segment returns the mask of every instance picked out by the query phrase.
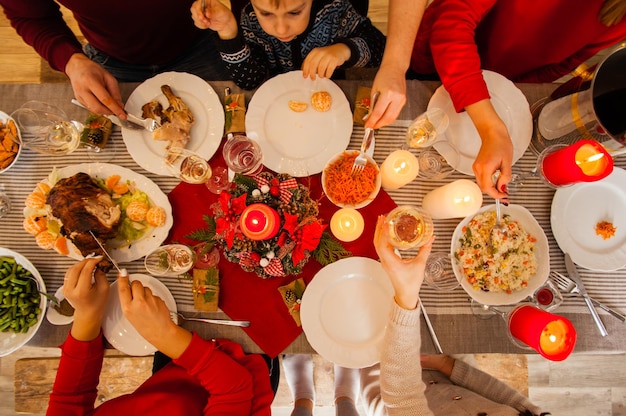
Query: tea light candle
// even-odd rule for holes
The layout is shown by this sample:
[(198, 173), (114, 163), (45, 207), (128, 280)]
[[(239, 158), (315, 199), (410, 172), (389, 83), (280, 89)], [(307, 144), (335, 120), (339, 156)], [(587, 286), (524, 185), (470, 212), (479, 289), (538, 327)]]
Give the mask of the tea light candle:
[(239, 224), (241, 230), (244, 235), (252, 240), (266, 240), (272, 238), (278, 233), (280, 226), (280, 218), (278, 212), (265, 204), (258, 203), (256, 204), (252, 204), (245, 208), (241, 215)]
[(548, 359), (554, 361), (561, 361), (568, 357), (574, 348), (576, 339), (576, 332), (571, 322), (567, 319), (550, 313), (531, 305), (522, 305), (512, 311), (509, 317), (509, 329), (512, 336), (533, 348), (543, 356)]
[(482, 191), (476, 183), (467, 179), (460, 179), (430, 191), (423, 199), (422, 204), (423, 209), (430, 214), (433, 219), (442, 219), (460, 217), (464, 217), (476, 213), (482, 205), (483, 199)]
[(553, 185), (558, 186), (568, 185), (579, 182), (590, 182), (599, 180), (609, 175), (612, 171), (614, 166), (612, 157), (604, 147), (598, 142), (591, 140), (580, 140), (577, 142), (564, 148), (556, 150), (546, 155), (543, 160), (541, 166), (541, 170), (546, 180)]
[(334, 236), (338, 239), (345, 242), (353, 241), (360, 237), (364, 230), (364, 220), (361, 214), (356, 210), (352, 208), (342, 208), (335, 212), (330, 221), (330, 228)]
[(396, 150), (388, 155), (388, 156), (382, 164), (380, 168), (382, 187), (386, 189), (397, 189), (413, 181), (417, 176), (419, 172), (419, 164), (417, 159), (412, 153), (407, 150)]

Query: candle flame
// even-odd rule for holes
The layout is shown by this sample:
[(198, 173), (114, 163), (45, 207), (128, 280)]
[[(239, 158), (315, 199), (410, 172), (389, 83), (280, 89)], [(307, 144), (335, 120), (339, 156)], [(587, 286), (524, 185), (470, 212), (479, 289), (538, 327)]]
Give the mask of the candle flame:
[(598, 161), (604, 157), (604, 154), (602, 153), (598, 153), (593, 155), (592, 155), (583, 160), (576, 160), (576, 164), (580, 165), (586, 163)]
[(550, 342), (555, 343), (557, 341), (557, 337), (553, 334), (550, 334), (549, 337)]
[(401, 161), (398, 165), (394, 167), (394, 170), (398, 173), (403, 173), (407, 170), (408, 166), (407, 162), (405, 161)]

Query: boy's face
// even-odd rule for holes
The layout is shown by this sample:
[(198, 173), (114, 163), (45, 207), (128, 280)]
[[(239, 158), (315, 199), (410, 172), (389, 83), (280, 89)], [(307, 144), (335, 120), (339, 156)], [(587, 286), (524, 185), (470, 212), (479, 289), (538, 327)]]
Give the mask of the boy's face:
[(308, 26), (312, 4), (313, 0), (281, 0), (278, 7), (275, 6), (276, 0), (250, 0), (262, 28), (266, 33), (278, 39), (282, 42), (288, 42), (304, 32)]

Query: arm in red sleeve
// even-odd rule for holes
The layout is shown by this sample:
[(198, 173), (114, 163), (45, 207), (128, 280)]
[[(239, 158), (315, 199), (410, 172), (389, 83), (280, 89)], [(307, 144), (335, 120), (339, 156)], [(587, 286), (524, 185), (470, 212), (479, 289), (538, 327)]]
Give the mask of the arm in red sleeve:
[(104, 353), (103, 337), (101, 332), (98, 337), (92, 341), (87, 342), (75, 340), (69, 333), (62, 347), (62, 355), (50, 398), (46, 416), (62, 416), (83, 415), (93, 410), (95, 402)]
[(478, 25), (493, 6), (498, 0), (446, 0), (436, 2), (437, 9), (433, 24), (430, 43), (434, 64), (443, 84), (450, 95), (457, 112), (462, 111), (466, 106), (490, 97), (486, 84), (482, 76), (481, 63), (475, 39), (475, 33)]
[(11, 24), (28, 45), (32, 46), (40, 56), (47, 60), (52, 68), (63, 72), (66, 65), (71, 56), (76, 53), (82, 53), (81, 44), (62, 18), (59, 5), (52, 0), (0, 0), (5, 13)]

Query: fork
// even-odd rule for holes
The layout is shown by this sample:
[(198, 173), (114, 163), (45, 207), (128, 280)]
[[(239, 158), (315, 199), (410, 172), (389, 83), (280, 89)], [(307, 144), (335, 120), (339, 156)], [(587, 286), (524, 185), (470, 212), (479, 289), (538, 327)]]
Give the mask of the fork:
[(217, 324), (233, 326), (242, 327), (250, 327), (250, 321), (229, 320), (221, 319), (217, 319), (197, 318), (187, 317), (177, 312), (170, 311), (171, 318), (177, 322), (178, 318), (187, 321), (191, 321), (202, 322), (212, 324)]
[(370, 128), (366, 128), (359, 154), (358, 154), (353, 163), (351, 173), (353, 176), (357, 176), (361, 174), (367, 164), (367, 158), (365, 152), (374, 138), (374, 130)]
[[(578, 294), (579, 290), (576, 283), (566, 276), (558, 272), (550, 271), (550, 276), (557, 286), (563, 293)], [(602, 303), (592, 298), (590, 298), (593, 304), (603, 310), (607, 312), (613, 316), (619, 319), (623, 322), (626, 322), (626, 316), (625, 316)]]
[(130, 122), (136, 124), (143, 126), (143, 128), (151, 132), (152, 132), (161, 127), (161, 124), (156, 120), (152, 118), (142, 118), (130, 113), (127, 113), (127, 117)]

